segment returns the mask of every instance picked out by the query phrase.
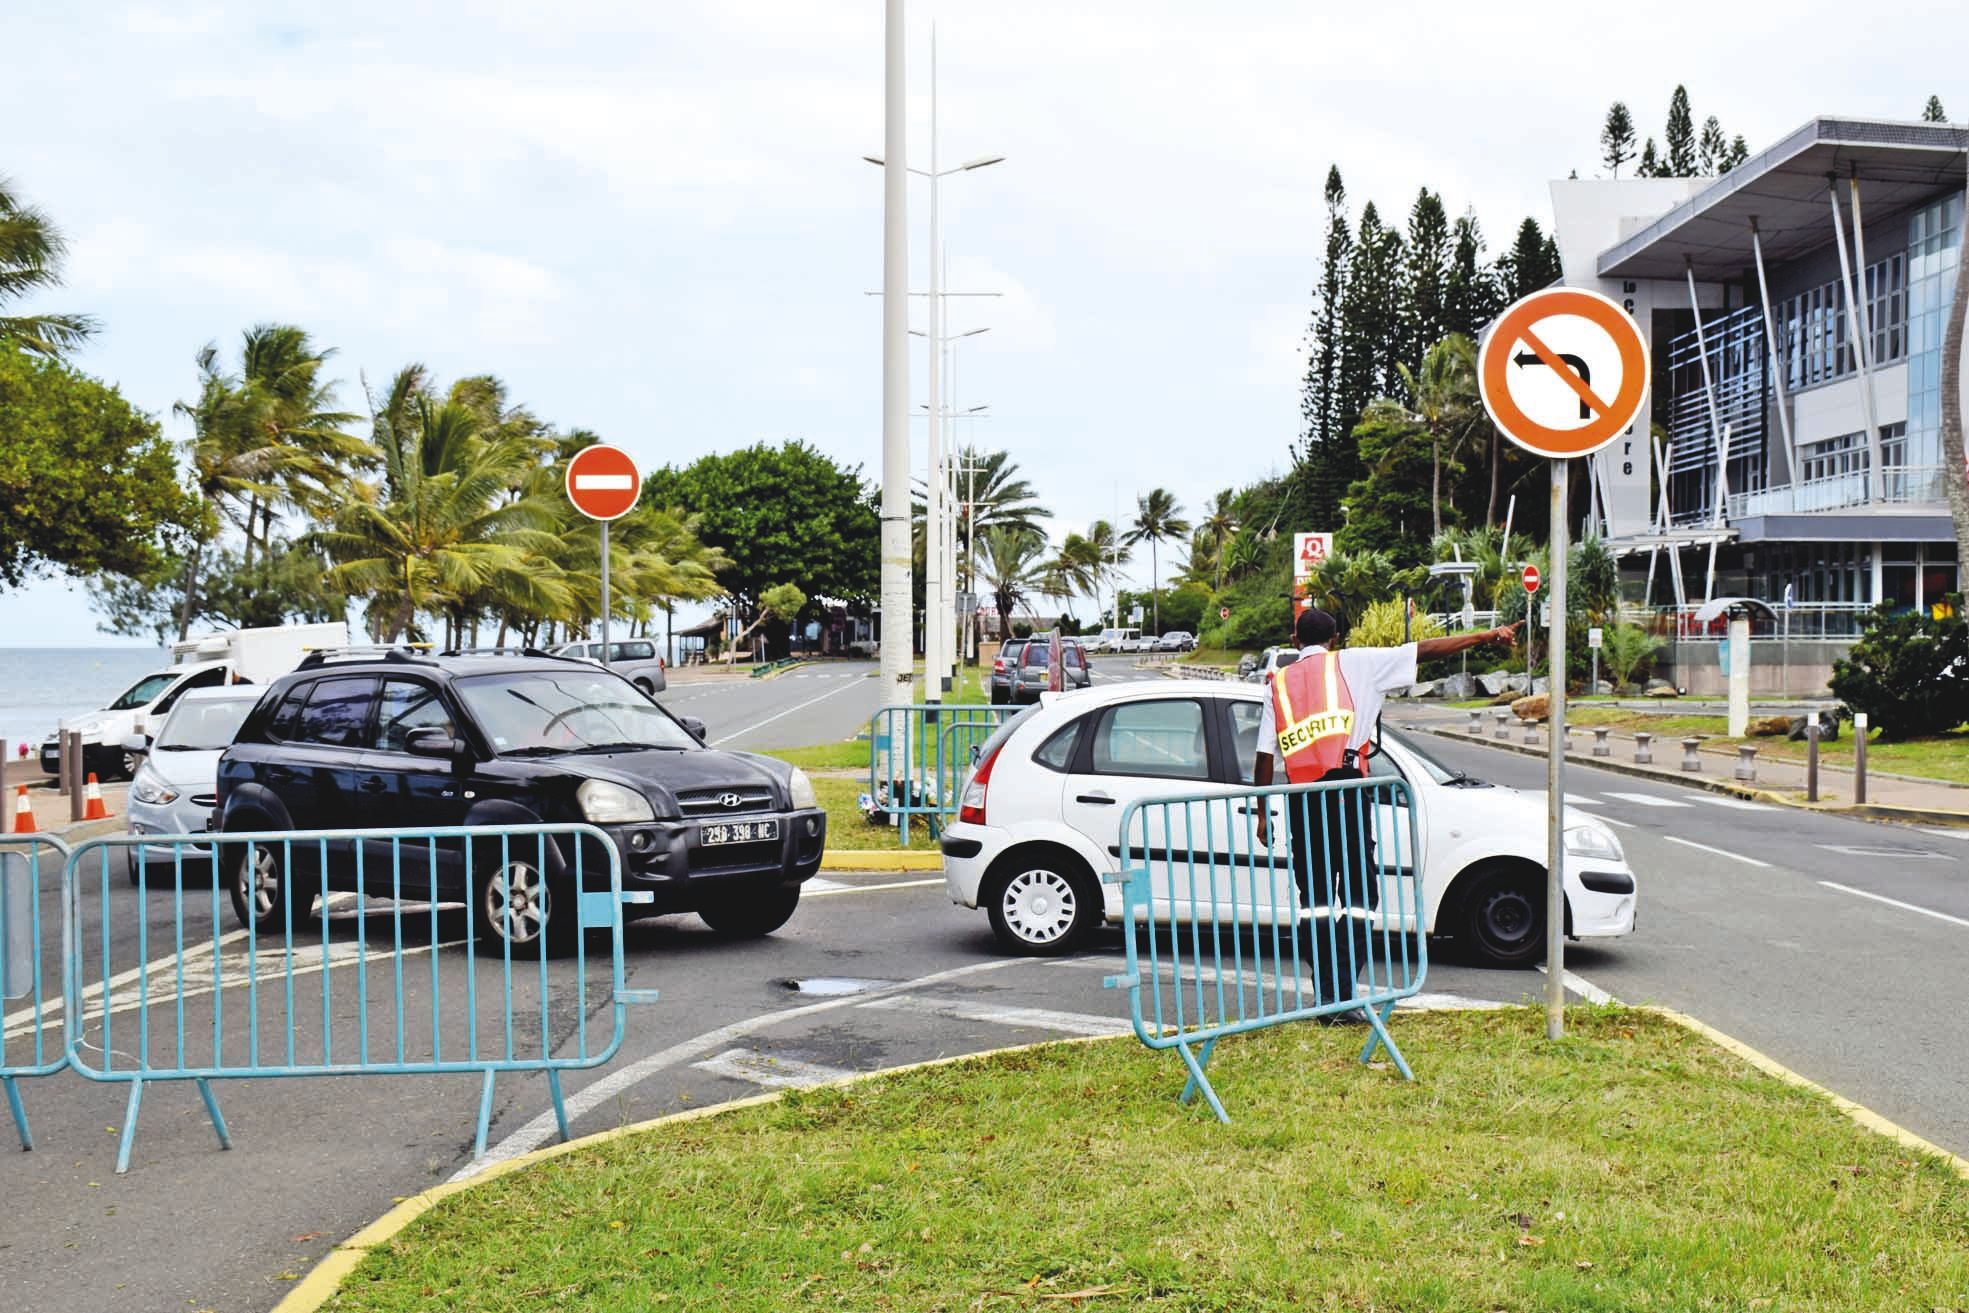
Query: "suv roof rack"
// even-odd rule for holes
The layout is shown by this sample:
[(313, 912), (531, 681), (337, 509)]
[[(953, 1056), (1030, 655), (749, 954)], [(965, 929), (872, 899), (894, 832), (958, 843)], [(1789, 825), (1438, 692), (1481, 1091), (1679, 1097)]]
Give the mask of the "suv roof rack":
[(340, 661), (382, 661), (426, 665), (432, 664), (428, 653), (431, 645), (427, 643), (392, 645), (354, 645), (319, 648), (307, 651), (295, 669), (309, 669)]
[(492, 645), (491, 646), (455, 647), (447, 649), (439, 655), (446, 657), (489, 655), (501, 655), (580, 662), (586, 664), (585, 659), (551, 652), (530, 646)]

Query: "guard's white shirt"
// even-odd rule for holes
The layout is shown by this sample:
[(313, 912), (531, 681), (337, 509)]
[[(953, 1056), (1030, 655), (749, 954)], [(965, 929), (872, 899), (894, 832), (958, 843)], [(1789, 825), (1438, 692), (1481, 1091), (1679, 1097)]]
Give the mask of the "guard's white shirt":
[[(1355, 722), (1346, 747), (1358, 750), (1372, 735), (1387, 693), (1403, 689), (1417, 683), (1417, 644), (1411, 643), (1391, 648), (1346, 648), (1337, 654), (1341, 676), (1346, 682), (1355, 712)], [(1268, 684), (1260, 718), (1256, 752), (1277, 757), (1275, 701)], [(1323, 644), (1302, 648), (1301, 662), (1326, 653)], [(1283, 678), (1288, 667), (1276, 671), (1274, 678)]]

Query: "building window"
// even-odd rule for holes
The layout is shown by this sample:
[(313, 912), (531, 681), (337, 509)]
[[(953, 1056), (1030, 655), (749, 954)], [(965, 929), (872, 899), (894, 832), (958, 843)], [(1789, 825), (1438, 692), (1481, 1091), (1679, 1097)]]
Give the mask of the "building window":
[[(1856, 373), (1842, 280), (1832, 280), (1775, 305), (1773, 321), (1781, 337), (1788, 389), (1800, 390)], [(1871, 336), (1870, 368), (1902, 360), (1908, 350), (1908, 264), (1906, 255), (1897, 252), (1870, 266), (1864, 273)]]
[(1907, 345), (1909, 365), (1908, 404), (1908, 463), (1923, 467), (1940, 465), (1939, 420), (1941, 337), (1959, 263), (1963, 197), (1958, 191), (1914, 212), (1909, 219)]
[[(1858, 432), (1804, 445), (1800, 450), (1803, 481), (1807, 483), (1866, 473), (1871, 463), (1866, 433)], [(1906, 465), (1907, 440), (1905, 423), (1881, 425), (1880, 434), (1884, 468), (1892, 470)]]

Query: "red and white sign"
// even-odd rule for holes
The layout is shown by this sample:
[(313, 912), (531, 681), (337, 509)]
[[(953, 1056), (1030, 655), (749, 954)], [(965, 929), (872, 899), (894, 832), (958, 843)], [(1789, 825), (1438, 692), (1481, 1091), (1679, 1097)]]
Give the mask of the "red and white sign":
[(1542, 580), (1540, 572), (1535, 565), (1528, 564), (1523, 567), (1521, 576), (1523, 587), (1528, 594), (1535, 593), (1541, 585)]
[(1332, 533), (1301, 532), (1294, 535), (1294, 580), (1299, 582), (1309, 579), (1332, 551)]
[(1219, 612), (1220, 620), (1228, 620), (1231, 614), (1229, 606), (1221, 606)]
[(565, 483), (567, 494), (575, 509), (587, 517), (600, 521), (612, 521), (625, 515), (634, 508), (640, 495), (641, 475), (632, 457), (620, 448), (605, 444), (596, 444), (580, 450), (568, 464)]
[(1533, 293), (1507, 308), (1483, 343), (1478, 358), (1478, 384), (1483, 405), (1499, 429), (1519, 447), (1554, 459), (1584, 456), (1610, 444), (1635, 424), (1646, 393), (1649, 374), (1648, 346), (1633, 318), (1610, 298), (1585, 289), (1560, 287)]

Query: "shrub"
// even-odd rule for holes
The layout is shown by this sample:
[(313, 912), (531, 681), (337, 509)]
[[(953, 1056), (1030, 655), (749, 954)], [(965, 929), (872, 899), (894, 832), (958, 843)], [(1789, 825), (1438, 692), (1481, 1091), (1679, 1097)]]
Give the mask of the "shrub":
[(1881, 606), (1866, 619), (1859, 639), (1846, 658), (1835, 662), (1830, 684), (1833, 693), (1854, 711), (1866, 713), (1883, 740), (1946, 732), (1969, 720), (1969, 625), (1960, 617), (1960, 598), (1951, 597), (1939, 616)]
[(1406, 641), (1417, 641), (1444, 636), (1444, 630), (1432, 617), (1418, 607), (1410, 622), (1406, 639), (1403, 632), (1403, 599), (1389, 598), (1370, 605), (1360, 614), (1347, 634), (1346, 641), (1348, 647), (1395, 647)]
[(1661, 640), (1639, 625), (1617, 622), (1604, 631), (1601, 657), (1607, 671), (1616, 686), (1629, 685), (1635, 682), (1661, 646)]

